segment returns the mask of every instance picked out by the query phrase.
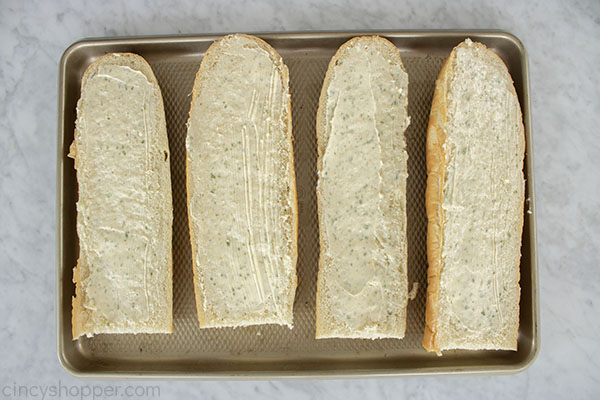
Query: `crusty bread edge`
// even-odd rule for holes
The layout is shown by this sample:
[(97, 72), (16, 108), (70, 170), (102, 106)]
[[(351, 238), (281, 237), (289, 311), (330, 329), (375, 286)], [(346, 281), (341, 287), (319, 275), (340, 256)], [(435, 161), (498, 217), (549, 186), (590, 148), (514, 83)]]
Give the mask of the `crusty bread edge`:
[[(102, 64), (112, 62), (117, 65), (130, 66), (129, 60), (133, 58), (139, 64), (140, 70), (158, 91), (159, 95), (159, 107), (163, 110), (162, 117), (164, 128), (164, 134), (168, 145), (168, 140), (166, 128), (166, 119), (164, 113), (164, 103), (161, 90), (156, 77), (147, 61), (140, 55), (132, 53), (109, 53), (100, 57), (89, 65), (85, 71), (81, 80), (80, 93), (82, 93), (88, 79)], [(79, 271), (81, 267), (80, 254), (76, 266), (73, 271), (73, 282), (75, 285), (75, 295), (72, 299), (72, 336), (73, 340), (91, 332), (85, 332), (81, 322), (82, 303), (84, 295), (80, 283)], [(169, 320), (170, 330), (163, 333), (173, 333), (172, 292), (173, 270), (172, 244), (170, 247), (170, 258), (171, 296), (171, 313), (169, 313), (170, 322)], [(74, 167), (77, 171), (77, 152), (76, 139), (78, 131), (76, 126), (74, 136), (67, 155), (74, 160)], [(173, 211), (172, 200), (169, 212), (172, 220)], [(167, 145), (167, 156), (170, 161), (170, 151)], [(77, 223), (80, 217), (77, 213)], [(79, 245), (79, 253), (81, 249)], [(169, 190), (171, 193), (171, 186)]]
[[(466, 47), (468, 43), (462, 42), (454, 48), (446, 60), (436, 81), (427, 132), (426, 157), (427, 169), (426, 206), (428, 222), (427, 233), (428, 283), (426, 301), (426, 323), (422, 345), (426, 350), (435, 352), (439, 356), (443, 355), (436, 338), (438, 320), (440, 283), (442, 268), (443, 232), (445, 217), (442, 205), (446, 163), (444, 145), (446, 138), (445, 127), (447, 123), (447, 99), (450, 79), (453, 71), (452, 66), (456, 56), (456, 48)], [(518, 97), (508, 69), (502, 59), (495, 52), (480, 43), (474, 41), (471, 45), (487, 51), (491, 55), (497, 59), (502, 66), (511, 83), (510, 88), (513, 95), (518, 101)], [(516, 350), (518, 338), (518, 325), (520, 307), (517, 307), (517, 323), (511, 340)], [(519, 107), (519, 120), (522, 134), (523, 148), (525, 149), (525, 135), (521, 108)], [(524, 212), (524, 202), (521, 202), (520, 225), (523, 226)], [(522, 228), (518, 237), (520, 244), (522, 240)], [(517, 299), (520, 299), (520, 291)]]
[[(236, 36), (241, 36), (253, 41), (261, 48), (266, 51), (274, 58), (280, 60), (279, 70), (282, 81), (282, 86), (287, 96), (287, 104), (285, 112), (287, 119), (288, 136), (290, 143), (290, 174), (288, 181), (292, 198), (291, 202), (293, 222), (293, 252), (292, 256), (294, 268), (293, 283), (291, 290), (292, 316), (292, 324), (287, 326), (292, 329), (293, 323), (293, 310), (296, 290), (298, 281), (296, 268), (298, 253), (298, 212), (294, 154), (293, 149), (292, 118), (292, 112), (289, 82), (289, 72), (280, 54), (264, 40), (252, 35), (244, 34), (229, 34), (215, 41), (210, 45), (195, 76), (188, 120), (188, 130), (195, 101), (200, 93), (196, 85), (200, 78), (209, 68), (203, 61), (219, 50), (219, 45), (224, 41)], [(196, 242), (196, 234), (194, 230), (190, 207), (192, 196), (190, 188), (191, 177), (189, 161), (190, 156), (186, 145), (186, 184), (188, 223), (192, 253), (193, 279), (199, 328), (212, 328), (203, 312), (204, 293), (199, 288), (199, 278), (196, 266), (197, 249)], [(225, 326), (217, 326), (220, 328)]]
[(437, 331), (437, 323), (441, 269), (441, 259), (443, 244), (443, 234), (444, 212), (442, 205), (443, 190), (445, 182), (445, 154), (443, 146), (446, 139), (444, 128), (447, 122), (446, 98), (451, 64), (455, 56), (454, 50), (446, 60), (436, 81), (427, 132), (426, 149), (427, 180), (425, 197), (427, 220), (427, 251), (428, 267), (427, 276), (428, 280), (426, 302), (426, 320), (423, 345), (426, 350), (435, 352), (441, 355), (435, 339)]
[(190, 123), (192, 116), (192, 112), (197, 97), (199, 93), (197, 85), (201, 76), (208, 68), (205, 62), (212, 53), (217, 51), (215, 49), (220, 41), (214, 41), (209, 47), (203, 58), (194, 80), (192, 91), (192, 98), (188, 115), (186, 139), (186, 196), (188, 223), (192, 256), (193, 283), (195, 296), (198, 322), (200, 328), (204, 328), (204, 313), (202, 312), (204, 299), (203, 293), (199, 288), (199, 279), (196, 266), (196, 261), (198, 249), (196, 245), (196, 234), (194, 228), (191, 212), (191, 202), (192, 196), (190, 183), (192, 179), (190, 171), (190, 156), (187, 144), (187, 135), (189, 135)]
[[(339, 47), (330, 61), (323, 82), (319, 100), (316, 118), (317, 162), (317, 174), (319, 175), (322, 170), (323, 156), (327, 144), (325, 140), (327, 121), (326, 122), (327, 93), (330, 83), (334, 76), (333, 70), (344, 50), (361, 40), (367, 40), (382, 41), (383, 44), (392, 48), (397, 52), (398, 58), (402, 61), (398, 64), (406, 72), (399, 49), (394, 44), (384, 37), (374, 35), (372, 36), (359, 36), (351, 38)], [(319, 234), (319, 254), (316, 297), (315, 308), (315, 339), (322, 339), (335, 338), (358, 339), (365, 338), (364, 336), (356, 335), (340, 336), (323, 331), (319, 309), (323, 275), (323, 263), (325, 252), (324, 238), (321, 230), (322, 220), (322, 210), (321, 195), (318, 186), (316, 191)], [(393, 338), (393, 336), (381, 336), (375, 335), (366, 339)], [(405, 320), (405, 331), (406, 329), (406, 318)]]

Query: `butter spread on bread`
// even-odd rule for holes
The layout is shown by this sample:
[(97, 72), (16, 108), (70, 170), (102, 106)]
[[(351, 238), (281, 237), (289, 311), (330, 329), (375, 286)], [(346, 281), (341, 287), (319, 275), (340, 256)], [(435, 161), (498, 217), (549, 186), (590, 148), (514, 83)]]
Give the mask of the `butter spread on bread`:
[(427, 191), (429, 283), (427, 300), (426, 327), (423, 343), (426, 349), (438, 352), (450, 349), (499, 349), (516, 350), (519, 320), (519, 269), (524, 197), (523, 161), (525, 145), (521, 111), (513, 82), (503, 61), (492, 51), (467, 39), (453, 50), (445, 64), (437, 81), (428, 130), (427, 149), (428, 182)]
[(74, 271), (77, 295), (73, 299), (73, 338), (101, 333), (172, 333), (172, 269), (171, 244), (172, 207), (167, 135), (161, 92), (150, 67), (141, 56), (126, 53), (104, 55), (88, 68), (83, 76), (80, 99), (78, 103), (75, 138), (69, 155), (75, 159), (79, 189), (79, 198), (77, 204), (77, 228), (80, 249), (78, 264)]
[(357, 37), (343, 44), (331, 60), (322, 90), (317, 117), (318, 159), (318, 183), (317, 187), (321, 249), (318, 281), (316, 338), (402, 338), (405, 332), (407, 295), (406, 189), (407, 169), (407, 157), (404, 133), (409, 124), (407, 112), (408, 80), (398, 49), (387, 40), (379, 37)]
[(190, 233), (193, 252), (194, 278), (199, 324), (201, 328), (212, 327), (239, 326), (271, 323), (293, 327), (293, 306), (296, 284), (297, 232), (297, 213), (291, 129), (291, 111), (287, 68), (279, 54), (264, 41), (249, 35), (229, 35), (212, 44), (203, 60), (194, 84), (187, 139), (187, 178)]

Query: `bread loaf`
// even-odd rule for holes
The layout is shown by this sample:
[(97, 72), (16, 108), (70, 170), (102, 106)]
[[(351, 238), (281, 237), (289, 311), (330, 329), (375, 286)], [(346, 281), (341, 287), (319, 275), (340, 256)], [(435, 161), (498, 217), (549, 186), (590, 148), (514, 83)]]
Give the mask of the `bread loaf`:
[(212, 44), (203, 59), (194, 83), (187, 135), (187, 185), (189, 224), (192, 250), (197, 309), (200, 327), (234, 327), (259, 324), (278, 324), (293, 327), (293, 306), (296, 284), (297, 232), (297, 212), (288, 70), (279, 54), (264, 41), (253, 36), (237, 34), (226, 36)]
[(407, 157), (404, 133), (409, 124), (407, 112), (408, 90), (408, 78), (397, 47), (384, 38), (374, 36), (353, 38), (340, 47), (330, 62), (321, 93), (317, 115), (316, 128), (318, 147), (318, 180), (317, 191), (320, 233), (320, 253), (316, 309), (316, 338), (404, 338), (406, 322), (407, 288), (406, 186), (407, 172)]
[(73, 280), (76, 284), (76, 295), (73, 299), (72, 331), (74, 340), (82, 335), (90, 336), (101, 333), (172, 333), (172, 204), (168, 145), (162, 96), (158, 83), (150, 67), (142, 57), (128, 53), (105, 55), (90, 65), (82, 78), (81, 97), (78, 103), (75, 136), (69, 154), (75, 161), (79, 191), (77, 206), (77, 229), (79, 240), (79, 257)]
[(428, 220), (427, 249), (429, 266), (424, 347), (439, 354), (447, 349), (497, 349), (516, 350), (519, 324), (519, 270), (524, 198), (523, 162), (525, 145), (521, 111), (513, 83), (506, 66), (496, 54), (483, 45), (467, 39), (453, 50), (444, 65), (436, 83), (427, 136), (427, 180), (426, 203)]

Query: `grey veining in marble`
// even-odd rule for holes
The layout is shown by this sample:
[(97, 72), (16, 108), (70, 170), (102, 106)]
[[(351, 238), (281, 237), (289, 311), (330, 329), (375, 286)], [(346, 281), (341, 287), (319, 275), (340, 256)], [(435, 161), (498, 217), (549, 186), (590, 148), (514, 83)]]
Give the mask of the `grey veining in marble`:
[(204, 398), (345, 399), (388, 398), (433, 399), (442, 398), (597, 398), (600, 393), (599, 364), (600, 354), (600, 271), (597, 260), (600, 253), (600, 81), (598, 70), (600, 63), (600, 1), (579, 1), (418, 1), (399, 2), (378, 0), (318, 1), (197, 1), (59, 2), (36, 0), (27, 2), (0, 0), (0, 263), (2, 270), (0, 277), (0, 396), (17, 397), (10, 389), (22, 385), (107, 385), (101, 382), (83, 382), (66, 374), (56, 358), (55, 310), (55, 164), (57, 109), (57, 76), (59, 57), (69, 44), (84, 37), (186, 33), (370, 29), (492, 28), (506, 30), (521, 38), (529, 52), (535, 151), (541, 301), (541, 353), (532, 367), (519, 375), (499, 377), (417, 378), (332, 381), (220, 382), (157, 382), (162, 398), (184, 398), (194, 395)]

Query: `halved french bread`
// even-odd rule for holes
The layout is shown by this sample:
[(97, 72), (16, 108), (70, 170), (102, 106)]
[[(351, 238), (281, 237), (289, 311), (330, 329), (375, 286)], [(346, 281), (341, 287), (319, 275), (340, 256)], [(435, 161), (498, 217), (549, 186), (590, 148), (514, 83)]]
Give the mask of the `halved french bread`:
[(197, 310), (200, 327), (233, 327), (260, 324), (278, 324), (292, 327), (296, 283), (297, 233), (297, 212), (288, 70), (279, 54), (263, 40), (249, 35), (236, 34), (226, 36), (212, 44), (203, 59), (194, 83), (187, 135), (187, 185), (189, 225), (192, 250)]
[(423, 345), (429, 351), (440, 352), (451, 349), (497, 349), (516, 350), (519, 324), (519, 269), (524, 199), (523, 163), (525, 144), (521, 110), (513, 82), (505, 64), (497, 55), (482, 44), (467, 39), (453, 50), (444, 65), (436, 83), (427, 136), (427, 180), (426, 205), (428, 218), (427, 249), (429, 264), (425, 330)]
[(342, 45), (330, 62), (322, 88), (317, 115), (316, 128), (318, 147), (318, 180), (317, 191), (320, 233), (320, 253), (316, 308), (316, 338), (403, 338), (405, 333), (407, 298), (406, 182), (408, 174), (404, 135), (410, 121), (407, 113), (408, 91), (408, 77), (397, 47), (383, 37), (355, 37)]
[(78, 102), (75, 136), (69, 154), (75, 161), (79, 191), (77, 206), (77, 230), (79, 238), (79, 257), (73, 280), (76, 284), (76, 295), (73, 299), (72, 331), (74, 340), (82, 335), (92, 336), (101, 333), (172, 333), (172, 204), (168, 145), (162, 95), (157, 81), (148, 63), (140, 56), (129, 53), (114, 53), (103, 56), (89, 66), (82, 77), (81, 97)]

